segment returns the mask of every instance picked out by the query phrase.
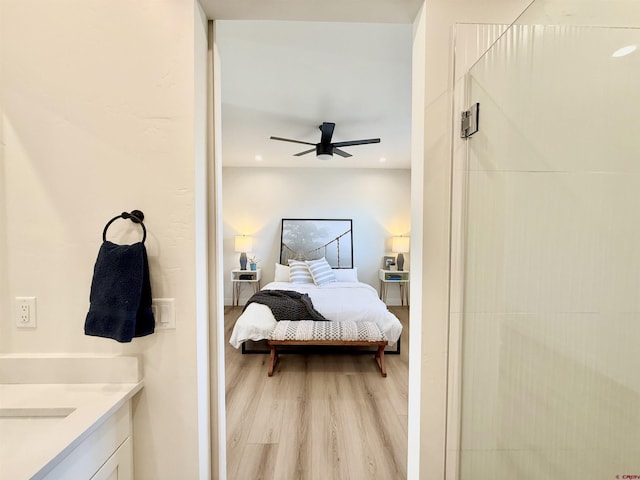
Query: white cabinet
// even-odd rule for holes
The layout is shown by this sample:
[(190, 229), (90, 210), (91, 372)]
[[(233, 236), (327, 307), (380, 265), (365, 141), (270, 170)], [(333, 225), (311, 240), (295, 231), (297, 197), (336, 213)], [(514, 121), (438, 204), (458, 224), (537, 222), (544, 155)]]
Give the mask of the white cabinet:
[(125, 441), (98, 471), (90, 480), (133, 480), (133, 465), (131, 439), (132, 438), (128, 437)]
[(131, 441), (132, 430), (131, 401), (127, 400), (117, 411), (103, 421), (104, 422), (78, 443), (69, 446), (70, 452), (49, 472), (41, 478), (48, 480), (133, 480), (133, 459)]

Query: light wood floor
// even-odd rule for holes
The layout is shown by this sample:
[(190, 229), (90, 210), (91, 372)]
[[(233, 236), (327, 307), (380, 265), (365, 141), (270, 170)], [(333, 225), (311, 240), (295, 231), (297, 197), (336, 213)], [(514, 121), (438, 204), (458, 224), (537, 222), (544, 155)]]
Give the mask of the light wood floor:
[(401, 355), (385, 355), (388, 378), (381, 376), (372, 354), (318, 354), (312, 355), (282, 354), (274, 377), (267, 377), (268, 354), (243, 354), (229, 345), (228, 340), (235, 321), (241, 312), (241, 307), (225, 307), (226, 351), (227, 465), (229, 480), (296, 480), (300, 479), (311, 480), (389, 480), (406, 478), (407, 433), (408, 329), (408, 307), (389, 307), (403, 324)]

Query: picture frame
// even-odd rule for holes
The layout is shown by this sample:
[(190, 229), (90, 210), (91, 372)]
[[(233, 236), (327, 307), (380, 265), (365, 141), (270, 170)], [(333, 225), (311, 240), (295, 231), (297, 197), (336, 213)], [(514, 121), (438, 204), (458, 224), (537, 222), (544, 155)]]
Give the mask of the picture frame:
[(304, 219), (282, 218), (281, 230), (280, 264), (287, 265), (290, 259), (301, 260), (312, 260), (324, 257), (333, 268), (338, 269), (344, 268), (348, 269), (353, 268), (353, 234), (352, 229), (353, 225), (351, 219)]
[(396, 265), (395, 261), (395, 257), (391, 256), (384, 256), (383, 259), (383, 269), (387, 270), (391, 270), (391, 267)]

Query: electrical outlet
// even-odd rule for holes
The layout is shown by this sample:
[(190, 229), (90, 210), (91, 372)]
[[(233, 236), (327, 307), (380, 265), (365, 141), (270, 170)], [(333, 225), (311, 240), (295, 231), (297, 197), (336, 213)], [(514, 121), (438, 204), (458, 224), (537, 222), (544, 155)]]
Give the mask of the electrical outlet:
[(36, 328), (36, 297), (16, 297), (16, 326), (19, 328)]

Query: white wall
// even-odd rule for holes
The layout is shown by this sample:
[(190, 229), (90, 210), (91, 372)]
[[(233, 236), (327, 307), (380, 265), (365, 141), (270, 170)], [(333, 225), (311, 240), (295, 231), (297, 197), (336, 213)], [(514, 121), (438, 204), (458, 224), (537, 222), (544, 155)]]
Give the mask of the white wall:
[[(5, 351), (5, 335), (1, 334), (3, 330), (2, 324), (7, 322), (2, 320), (9, 317), (11, 311), (9, 302), (4, 300), (8, 298), (8, 288), (9, 288), (7, 239), (6, 230), (6, 209), (7, 202), (6, 193), (5, 152), (4, 131), (4, 121), (0, 121), (0, 298), (3, 299), (0, 303), (0, 352)], [(3, 2), (0, 2), (0, 87), (3, 82), (4, 72), (4, 62), (2, 62), (2, 45), (6, 43), (5, 34), (2, 24), (4, 6)], [(0, 119), (4, 118), (4, 96), (0, 88)]]
[[(223, 177), (225, 304), (231, 304), (231, 294), (230, 269), (239, 268), (238, 253), (234, 253), (234, 236), (240, 234), (253, 235), (254, 253), (261, 261), (258, 266), (263, 269), (263, 284), (274, 279), (274, 265), (279, 259), (281, 218), (344, 218), (353, 220), (354, 264), (359, 269), (359, 279), (379, 289), (378, 272), (384, 255), (391, 255), (391, 236), (410, 233), (410, 171), (397, 169), (337, 169), (315, 168), (292, 169), (278, 168), (223, 168)], [(400, 304), (400, 295), (396, 288), (388, 288), (388, 304)], [(241, 293), (241, 303), (245, 301), (252, 292), (246, 287)], [(405, 271), (410, 268), (410, 256), (406, 255)]]
[[(44, 0), (1, 1), (0, 50), (3, 162), (0, 168), (1, 221), (0, 258), (2, 262), (0, 352), (33, 352), (134, 354), (142, 358), (146, 387), (134, 403), (135, 459), (136, 479), (198, 478), (196, 398), (196, 359), (194, 237), (194, 119), (196, 108), (194, 57), (206, 54), (202, 32), (197, 43), (195, 31), (205, 27), (195, 3), (153, 0), (104, 2), (98, 1), (51, 2)], [(159, 333), (126, 344), (84, 335), (83, 326), (88, 306), (92, 271), (105, 223), (117, 213), (140, 208), (145, 214), (153, 296), (175, 298), (177, 330)], [(26, 295), (37, 296), (38, 329), (17, 331), (12, 320), (13, 298)], [(117, 240), (119, 230), (129, 228), (137, 236), (134, 225), (121, 219), (110, 233)]]
[(453, 72), (453, 26), (457, 23), (511, 23), (528, 4), (530, 0), (490, 0), (479, 2), (472, 0), (431, 0), (425, 3), (425, 82), (423, 198), (422, 226), (424, 233), (421, 265), (414, 267), (422, 270), (422, 306), (421, 411), (420, 480), (441, 480), (445, 475), (445, 447), (447, 374), (450, 254), (450, 227), (452, 130)]

